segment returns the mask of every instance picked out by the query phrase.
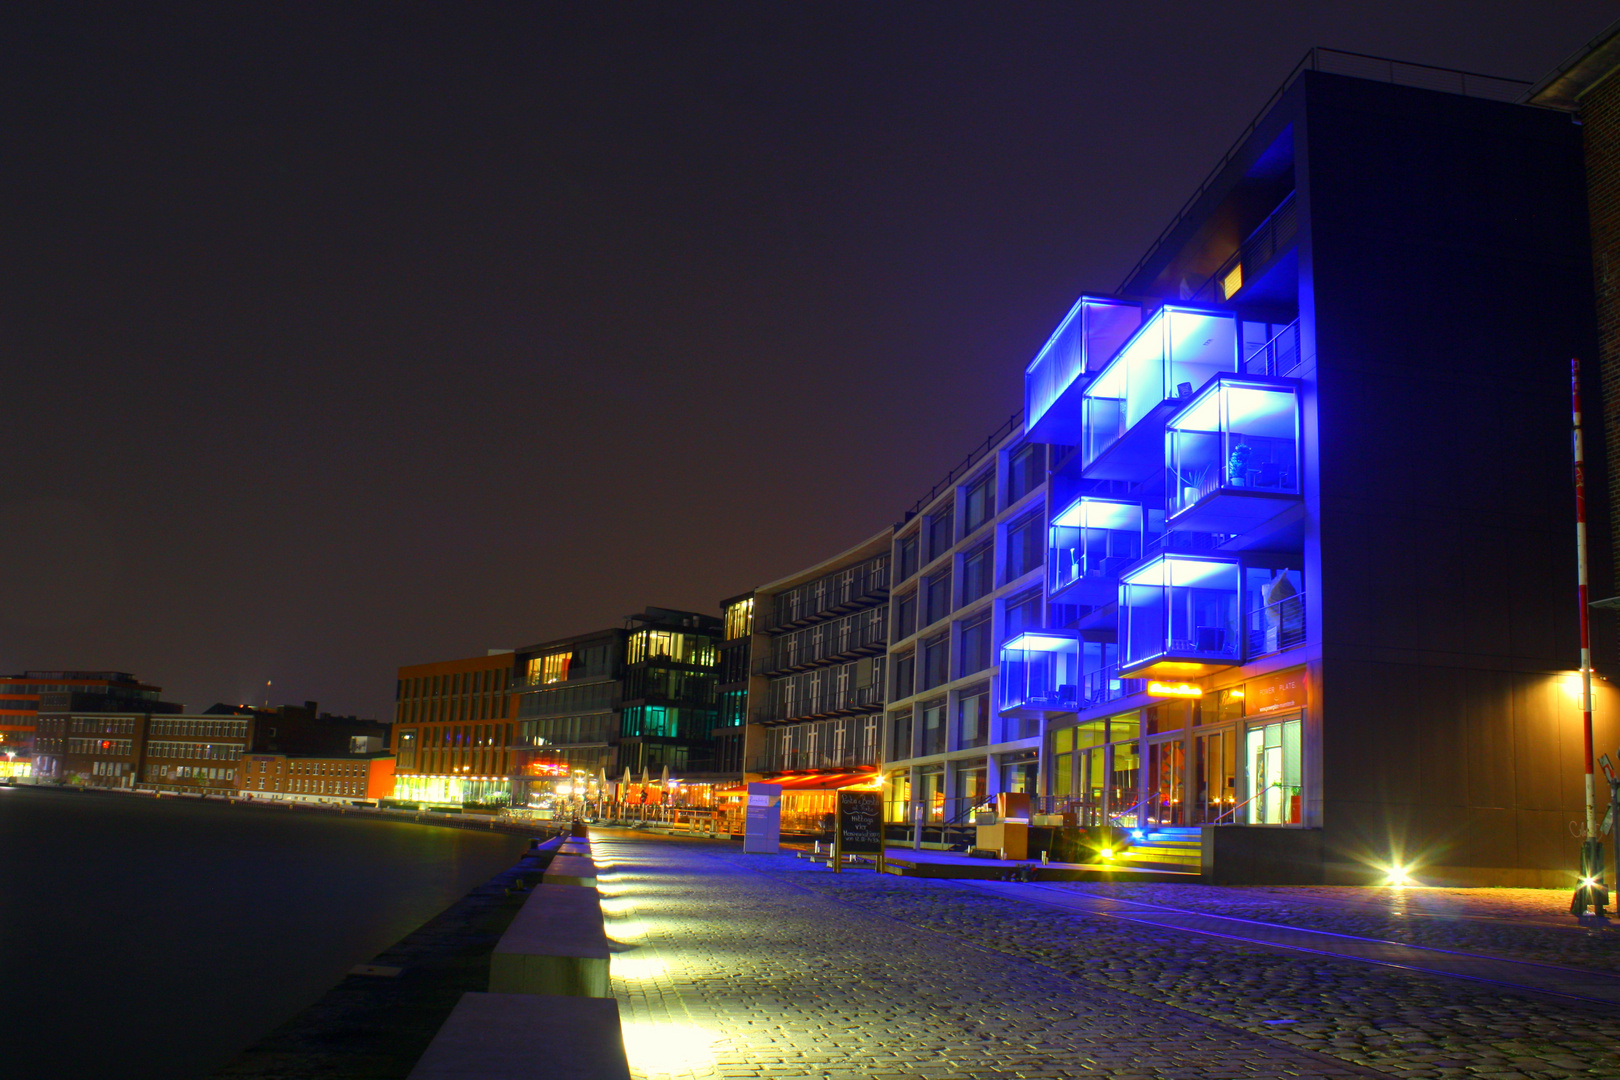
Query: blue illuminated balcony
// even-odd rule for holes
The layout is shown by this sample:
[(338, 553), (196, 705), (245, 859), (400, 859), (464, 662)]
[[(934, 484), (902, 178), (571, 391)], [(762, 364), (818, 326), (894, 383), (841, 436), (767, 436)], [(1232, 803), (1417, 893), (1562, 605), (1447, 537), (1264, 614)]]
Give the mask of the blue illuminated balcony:
[(1242, 533), (1268, 522), (1300, 499), (1299, 396), (1297, 384), (1284, 380), (1222, 374), (1166, 423), (1166, 519), (1168, 528), (1205, 533)]
[(1143, 677), (1195, 677), (1238, 664), (1243, 659), (1239, 615), (1240, 582), (1236, 559), (1165, 554), (1151, 560), (1121, 578), (1119, 597), (1119, 634), (1122, 675)]
[(1001, 647), (1000, 711), (1005, 715), (1033, 717), (1048, 713), (1071, 712), (1081, 707), (1081, 685), (1080, 642), (1076, 634), (1050, 631), (1032, 631), (1017, 635)]
[(1102, 368), (1141, 324), (1142, 312), (1138, 305), (1110, 299), (1082, 296), (1026, 370), (1025, 383), (1026, 397), (1025, 428), (1038, 441), (1060, 445), (1079, 444), (1081, 411), (1079, 393), (1088, 378)]
[(1080, 443), (1085, 476), (1141, 482), (1163, 467), (1162, 422), (1218, 374), (1238, 371), (1240, 328), (1235, 314), (1167, 305), (1148, 320), (1082, 392), (1082, 427)]
[(1049, 598), (1063, 598), (1064, 602), (1096, 605), (1110, 603), (1117, 597), (1118, 571), (1143, 555), (1145, 543), (1162, 531), (1162, 513), (1156, 510), (1145, 511), (1140, 503), (1085, 495), (1054, 517), (1049, 528)]

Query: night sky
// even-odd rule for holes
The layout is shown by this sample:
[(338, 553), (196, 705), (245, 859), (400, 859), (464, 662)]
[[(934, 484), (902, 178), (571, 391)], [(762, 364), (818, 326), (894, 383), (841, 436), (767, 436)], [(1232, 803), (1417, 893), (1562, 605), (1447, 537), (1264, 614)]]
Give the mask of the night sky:
[(1289, 4), (380, 4), (37, 6), (3, 15), (4, 445), (10, 488), (0, 523), (0, 670), (109, 667), (137, 673), (196, 710), (218, 701), (317, 700), (328, 710), (389, 717), (395, 668), (601, 628), (649, 604), (715, 612), (720, 599), (820, 560), (888, 525), (1021, 404), (1021, 371), (1081, 290), (1111, 291), (1302, 55), (1314, 44), (1535, 80), (1620, 15), (1615, 2)]

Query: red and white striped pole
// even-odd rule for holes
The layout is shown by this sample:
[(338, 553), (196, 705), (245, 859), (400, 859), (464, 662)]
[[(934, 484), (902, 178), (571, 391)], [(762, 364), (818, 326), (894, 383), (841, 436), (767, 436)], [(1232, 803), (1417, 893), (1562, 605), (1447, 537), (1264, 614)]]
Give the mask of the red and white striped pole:
[(1585, 779), (1585, 824), (1580, 860), (1580, 881), (1572, 897), (1571, 912), (1578, 917), (1590, 911), (1600, 917), (1604, 916), (1607, 899), (1596, 813), (1594, 765), (1591, 650), (1590, 645), (1588, 571), (1586, 524), (1584, 458), (1578, 359), (1572, 359), (1573, 435), (1577, 523), (1578, 588)]
[(1594, 770), (1594, 746), (1588, 576), (1584, 458), (1579, 370), (1579, 359), (1572, 359), (1573, 441), (1574, 445), (1579, 618), (1585, 778), (1585, 807), (1586, 813), (1584, 838), (1589, 841), (1598, 840)]

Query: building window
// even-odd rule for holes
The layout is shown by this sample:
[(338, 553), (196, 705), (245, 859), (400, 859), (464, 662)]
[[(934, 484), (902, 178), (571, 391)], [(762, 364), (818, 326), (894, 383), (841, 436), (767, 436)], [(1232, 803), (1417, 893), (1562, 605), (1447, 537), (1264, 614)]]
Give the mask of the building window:
[(959, 675), (966, 675), (984, 670), (991, 666), (991, 613), (987, 610), (978, 616), (961, 624), (961, 657)]
[(964, 491), (964, 511), (963, 536), (969, 536), (993, 517), (995, 512), (995, 475), (993, 470), (989, 470)]
[(927, 690), (942, 684), (948, 680), (949, 642), (951, 637), (947, 631), (936, 635), (923, 643), (921, 648), (923, 658), (922, 689)]
[(948, 569), (929, 578), (926, 585), (924, 625), (930, 625), (949, 616), (952, 609), (951, 600), (951, 575)]
[(908, 651), (896, 656), (894, 665), (895, 677), (895, 686), (894, 697), (899, 698), (907, 697), (915, 692), (914, 680), (915, 676), (915, 652)]
[(907, 638), (917, 631), (917, 592), (911, 592), (899, 598), (896, 603), (896, 632), (897, 640)]
[(725, 609), (724, 628), (724, 636), (727, 641), (751, 635), (754, 600), (750, 597), (731, 605)]
[(897, 581), (903, 581), (916, 574), (919, 568), (919, 538), (916, 532), (899, 540), (897, 546), (897, 558), (898, 570)]
[(928, 557), (930, 561), (941, 556), (954, 545), (954, 508), (950, 503), (946, 503), (935, 513), (930, 515), (928, 522), (929, 546)]
[(990, 717), (988, 685), (981, 685), (965, 691), (958, 697), (958, 749), (968, 749), (985, 746), (989, 743)]
[(1024, 444), (1008, 454), (1008, 501), (1010, 505), (1036, 489), (1044, 481), (1044, 446), (1040, 444)]
[(912, 743), (913, 715), (911, 708), (890, 712), (889, 735), (889, 760), (905, 760), (914, 756)]
[(1009, 582), (1043, 565), (1043, 542), (1042, 513), (1038, 510), (1025, 515), (1007, 528), (1006, 575)]
[(922, 716), (922, 738), (920, 752), (922, 756), (944, 753), (946, 748), (946, 698), (938, 698), (920, 705)]
[(1006, 602), (1004, 625), (1005, 639), (1010, 639), (1026, 631), (1042, 629), (1042, 592), (1038, 587), (1009, 598)]
[(994, 588), (993, 557), (993, 543), (986, 542), (963, 557), (961, 573), (962, 579), (962, 591), (961, 604), (965, 606), (989, 593)]

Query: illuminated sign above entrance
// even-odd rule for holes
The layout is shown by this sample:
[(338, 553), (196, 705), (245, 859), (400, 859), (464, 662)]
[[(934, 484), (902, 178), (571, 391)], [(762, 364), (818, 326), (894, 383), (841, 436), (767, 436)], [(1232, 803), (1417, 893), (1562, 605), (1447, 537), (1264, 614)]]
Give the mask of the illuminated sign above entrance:
[(1146, 694), (1153, 696), (1175, 697), (1186, 698), (1198, 698), (1203, 696), (1203, 688), (1186, 682), (1176, 683), (1168, 683), (1154, 680), (1148, 683)]

